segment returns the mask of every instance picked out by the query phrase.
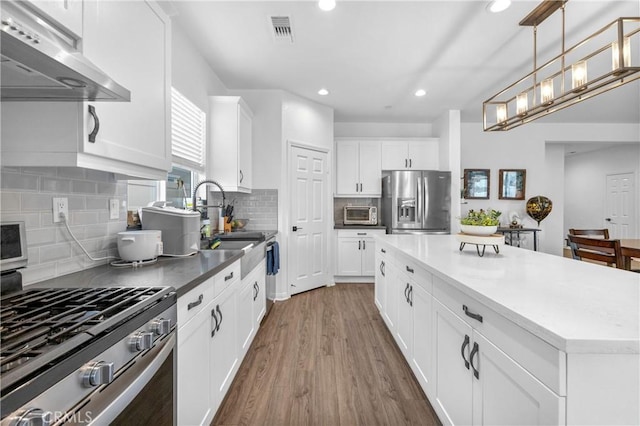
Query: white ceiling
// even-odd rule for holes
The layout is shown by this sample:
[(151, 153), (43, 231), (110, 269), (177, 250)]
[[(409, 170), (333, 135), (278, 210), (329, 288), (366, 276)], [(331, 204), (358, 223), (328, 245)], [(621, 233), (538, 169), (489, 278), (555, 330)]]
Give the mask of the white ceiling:
[[(207, 60), (214, 71), (229, 89), (281, 89), (335, 108), (336, 122), (392, 122), (431, 123), (447, 109), (461, 109), (462, 122), (480, 122), (482, 102), (532, 70), (533, 38), (531, 27), (521, 27), (517, 23), (538, 5), (538, 1), (514, 0), (512, 6), (502, 13), (494, 14), (486, 11), (487, 1), (377, 1), (337, 0), (337, 7), (331, 12), (320, 11), (315, 1), (203, 1), (173, 0), (174, 22), (181, 26)], [(546, 122), (593, 122), (640, 123), (640, 82), (636, 81), (541, 119)], [(640, 16), (640, 0), (617, 1), (571, 0), (566, 7), (567, 47), (621, 16)], [(561, 21), (559, 10), (538, 27), (538, 65), (560, 53)], [(283, 15), (291, 17), (294, 41), (292, 45), (274, 42), (269, 16)], [(424, 88), (428, 95), (417, 99), (413, 94), (418, 88)], [(324, 98), (316, 93), (323, 86), (331, 93)]]

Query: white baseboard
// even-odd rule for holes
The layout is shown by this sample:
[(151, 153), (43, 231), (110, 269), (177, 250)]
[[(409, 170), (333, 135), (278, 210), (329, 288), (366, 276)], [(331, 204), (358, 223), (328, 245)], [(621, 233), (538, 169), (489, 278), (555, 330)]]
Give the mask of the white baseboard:
[(369, 283), (373, 284), (376, 277), (372, 276), (334, 276), (334, 283)]

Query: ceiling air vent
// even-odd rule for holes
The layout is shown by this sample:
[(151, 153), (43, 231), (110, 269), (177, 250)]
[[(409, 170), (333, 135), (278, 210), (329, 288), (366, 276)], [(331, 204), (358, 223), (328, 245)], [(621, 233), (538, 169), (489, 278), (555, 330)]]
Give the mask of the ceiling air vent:
[(271, 16), (270, 19), (273, 30), (273, 33), (275, 41), (278, 42), (293, 43), (293, 37), (290, 18), (287, 16)]

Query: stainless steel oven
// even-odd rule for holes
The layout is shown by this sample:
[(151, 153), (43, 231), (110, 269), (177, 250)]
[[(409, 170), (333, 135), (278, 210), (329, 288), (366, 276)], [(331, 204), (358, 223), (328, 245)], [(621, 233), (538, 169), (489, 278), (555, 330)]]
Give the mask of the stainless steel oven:
[(109, 288), (27, 289), (2, 299), (2, 393), (1, 397), (2, 425), (27, 424), (139, 424), (176, 425), (176, 294), (171, 287), (141, 288)]

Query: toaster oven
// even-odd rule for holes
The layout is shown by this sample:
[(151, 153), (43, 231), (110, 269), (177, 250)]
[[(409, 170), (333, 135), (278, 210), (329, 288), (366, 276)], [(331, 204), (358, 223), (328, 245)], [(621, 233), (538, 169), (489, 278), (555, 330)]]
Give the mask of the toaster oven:
[(343, 225), (377, 225), (378, 222), (377, 207), (371, 206), (344, 206), (344, 212)]

